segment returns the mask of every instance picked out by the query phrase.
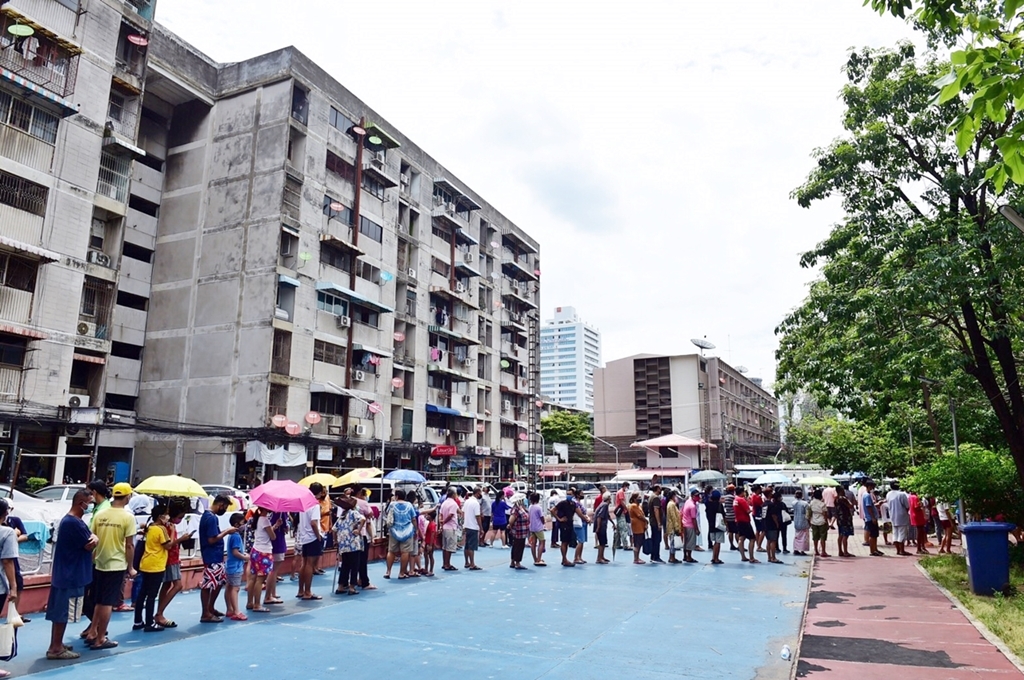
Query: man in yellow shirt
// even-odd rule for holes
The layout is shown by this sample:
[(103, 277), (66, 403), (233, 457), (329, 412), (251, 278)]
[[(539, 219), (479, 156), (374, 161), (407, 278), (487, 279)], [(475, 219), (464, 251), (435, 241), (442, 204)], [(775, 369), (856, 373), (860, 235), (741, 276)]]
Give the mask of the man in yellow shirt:
[(93, 518), (93, 532), (97, 537), (97, 545), (93, 551), (94, 567), (91, 588), (91, 600), (94, 605), (91, 617), (91, 624), (82, 636), (93, 650), (115, 648), (118, 644), (107, 637), (107, 628), (113, 607), (121, 603), (125, 572), (131, 579), (136, 575), (133, 566), (134, 550), (134, 540), (137, 530), (135, 519), (125, 508), (132, 494), (132, 487), (126, 483), (118, 483), (113, 487), (111, 505)]

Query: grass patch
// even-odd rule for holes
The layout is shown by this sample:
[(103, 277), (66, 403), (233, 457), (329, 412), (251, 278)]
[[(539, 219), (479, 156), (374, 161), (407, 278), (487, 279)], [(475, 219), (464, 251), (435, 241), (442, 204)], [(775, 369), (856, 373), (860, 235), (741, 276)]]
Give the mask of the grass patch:
[(962, 556), (930, 556), (920, 560), (921, 566), (939, 583), (953, 594), (961, 603), (968, 610), (997, 636), (1020, 658), (1024, 658), (1024, 571), (1019, 564), (1012, 564), (1010, 578), (1015, 593), (1011, 596), (999, 594), (992, 597), (984, 597), (973, 594), (969, 589), (966, 561)]

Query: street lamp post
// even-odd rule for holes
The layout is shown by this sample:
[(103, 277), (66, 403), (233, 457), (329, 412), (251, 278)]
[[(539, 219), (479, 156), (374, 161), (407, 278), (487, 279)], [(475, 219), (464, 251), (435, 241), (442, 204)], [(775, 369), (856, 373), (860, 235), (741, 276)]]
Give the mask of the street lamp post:
[(365, 405), (370, 412), (374, 414), (379, 414), (381, 418), (380, 437), (381, 441), (380, 454), (381, 458), (380, 463), (381, 476), (380, 501), (382, 511), (381, 518), (383, 515), (384, 497), (383, 499), (384, 489), (383, 482), (385, 463), (386, 422), (385, 417), (384, 406), (378, 402), (371, 403), (357, 396), (347, 389), (341, 387), (332, 382), (328, 381), (325, 383), (343, 395), (356, 400)]
[[(535, 458), (531, 467), (533, 473), (532, 478), (533, 486), (535, 489), (537, 485), (538, 467), (537, 460)], [(541, 460), (540, 465), (543, 466), (546, 446), (546, 441), (543, 435), (538, 430), (537, 434), (540, 438), (542, 443), (541, 452)]]
[(588, 436), (595, 440), (605, 444), (613, 449), (615, 453), (616, 473), (619, 471), (619, 451), (617, 447), (613, 444), (593, 434), (588, 432)]

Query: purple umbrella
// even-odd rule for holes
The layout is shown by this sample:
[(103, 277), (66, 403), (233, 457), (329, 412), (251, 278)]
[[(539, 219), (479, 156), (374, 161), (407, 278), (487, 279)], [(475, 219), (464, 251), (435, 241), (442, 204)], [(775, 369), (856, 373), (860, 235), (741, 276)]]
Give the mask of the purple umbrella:
[(276, 512), (302, 512), (318, 504), (316, 497), (311, 493), (309, 489), (290, 480), (271, 480), (253, 489), (249, 494), (251, 502), (255, 505)]

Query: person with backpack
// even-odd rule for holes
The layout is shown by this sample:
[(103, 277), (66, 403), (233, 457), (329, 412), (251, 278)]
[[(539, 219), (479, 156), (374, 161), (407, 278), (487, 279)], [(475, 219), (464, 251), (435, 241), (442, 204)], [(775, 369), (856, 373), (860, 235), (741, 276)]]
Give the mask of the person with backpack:
[(405, 579), (410, 577), (410, 571), (409, 564), (415, 538), (416, 526), (415, 522), (417, 512), (414, 506), (406, 500), (406, 492), (402, 489), (397, 489), (394, 494), (394, 499), (390, 504), (386, 513), (385, 522), (389, 527), (386, 579), (390, 579), (393, 566), (397, 557), (400, 561), (400, 568), (399, 579)]

